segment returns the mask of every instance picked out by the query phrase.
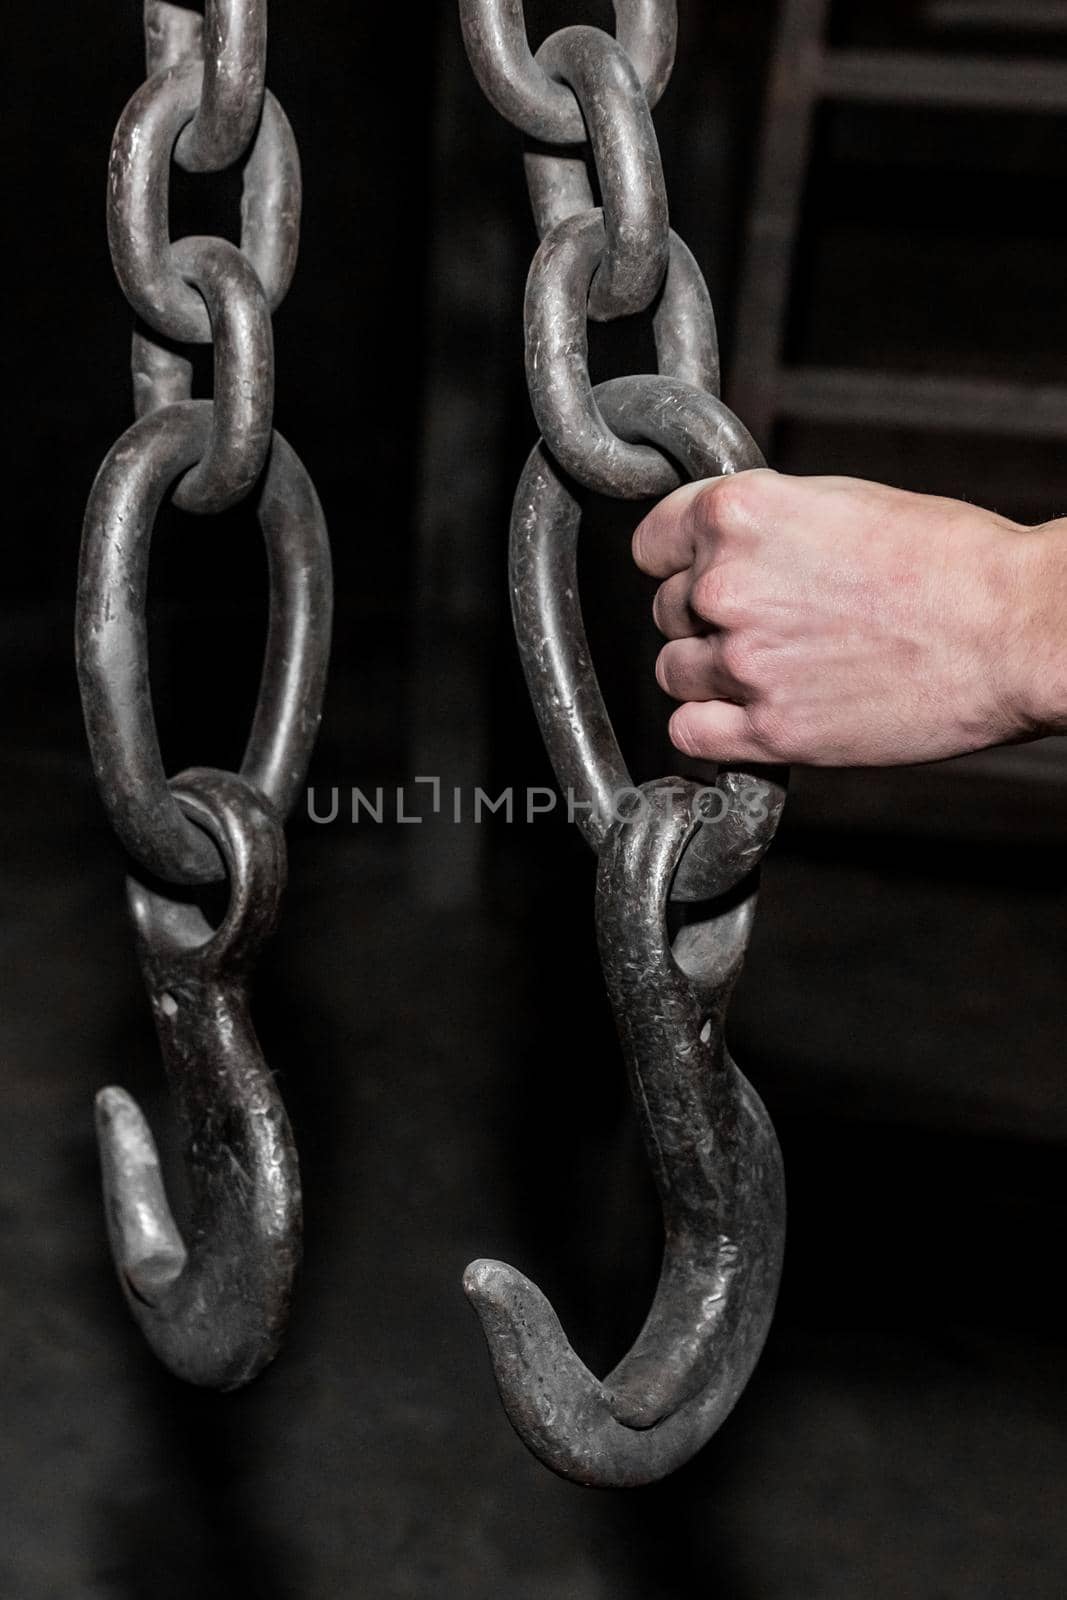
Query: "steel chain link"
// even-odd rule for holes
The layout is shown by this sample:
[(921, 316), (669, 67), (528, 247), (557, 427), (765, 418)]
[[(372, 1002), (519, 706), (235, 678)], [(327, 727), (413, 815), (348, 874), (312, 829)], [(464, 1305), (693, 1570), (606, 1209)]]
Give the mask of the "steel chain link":
[[(196, 886), (229, 878), (230, 905), (222, 927), (213, 931), (193, 903), (131, 878), (128, 896), (167, 1071), (185, 1123), (194, 1215), (188, 1248), (170, 1216), (153, 1139), (136, 1104), (120, 1089), (102, 1091), (97, 1112), (112, 1247), (131, 1309), (157, 1354), (175, 1373), (223, 1389), (247, 1381), (276, 1352), (300, 1247), (300, 1184), (288, 1121), (248, 1017), (246, 992), (252, 955), (272, 926), (285, 877), (283, 821), (301, 791), (320, 718), (330, 637), (332, 588), (327, 530), (314, 487), (299, 458), (273, 427), (274, 359), (271, 314), (287, 292), (298, 253), (302, 177), (292, 129), (265, 85), (266, 0), (207, 0), (203, 15), (168, 0), (145, 0), (146, 79), (120, 116), (110, 155), (106, 225), (116, 277), (139, 320), (131, 351), (135, 421), (109, 452), (94, 482), (86, 513), (78, 587), (77, 648), (80, 689), (94, 770), (112, 826), (141, 872), (164, 883)], [(270, 566), (270, 618), (256, 713), (239, 774), (199, 768), (168, 781), (156, 731), (149, 679), (146, 598), (152, 529), (164, 497), (194, 514), (217, 514), (253, 493)], [(242, 161), (241, 247), (219, 237), (170, 238), (169, 198), (171, 161), (194, 173), (217, 173)], [(211, 400), (192, 399), (192, 363), (168, 342), (213, 344), (214, 390)]]
[[(163, 0), (146, 0), (146, 53), (151, 75), (122, 111), (110, 153), (107, 212), (109, 243), (119, 284), (147, 329), (134, 334), (132, 366), (136, 422), (113, 448), (97, 477), (87, 511), (79, 589), (79, 674), (94, 766), (115, 831), (142, 868), (169, 882), (217, 881), (224, 873), (217, 849), (182, 813), (167, 791), (149, 694), (144, 599), (149, 548), (156, 511), (167, 492), (181, 509), (211, 515), (239, 502), (260, 482), (258, 510), (271, 561), (271, 622), (258, 711), (241, 770), (284, 818), (299, 792), (317, 730), (329, 643), (330, 573), (325, 523), (314, 490), (298, 458), (272, 429), (274, 366), (271, 314), (287, 292), (297, 257), (301, 196), (299, 159), (289, 121), (262, 81), (266, 42), (266, 0), (209, 0), (202, 30), (196, 13)], [(169, 167), (173, 158), (196, 171), (218, 171), (244, 157), (241, 249), (221, 238), (170, 239)], [(153, 336), (214, 346), (214, 396), (210, 402), (191, 401), (192, 364)], [(195, 57), (205, 39), (209, 53)]]
[[(611, 724), (590, 655), (578, 592), (577, 545), (582, 515), (577, 486), (624, 500), (664, 495), (684, 481), (763, 465), (753, 438), (720, 400), (717, 338), (710, 296), (694, 257), (672, 230), (652, 111), (671, 74), (676, 36), (676, 0), (615, 0), (618, 39), (589, 26), (563, 28), (530, 53), (522, 0), (458, 0), (471, 65), (489, 100), (530, 139), (525, 168), (540, 245), (530, 270), (525, 301), (526, 371), (531, 402), (542, 436), (518, 485), (511, 527), (511, 593), (516, 635), (532, 700), (557, 779), (599, 860), (597, 918), (602, 960), (664, 1214), (666, 1249), (657, 1295), (639, 1341), (608, 1377), (598, 1381), (572, 1350), (548, 1301), (526, 1277), (500, 1262), (476, 1262), (465, 1285), (482, 1322), (507, 1415), (528, 1446), (553, 1470), (590, 1485), (627, 1487), (661, 1477), (689, 1458), (714, 1432), (743, 1389), (767, 1334), (781, 1268), (785, 1206), (780, 1155), (767, 1113), (724, 1049), (725, 1010), (743, 962), (757, 897), (753, 872), (772, 841), (784, 804), (784, 773), (722, 771), (712, 791), (675, 777), (635, 789)], [(587, 320), (607, 320), (650, 312), (659, 371), (595, 386), (589, 370)], [(670, 900), (705, 903), (674, 937), (667, 933)]]

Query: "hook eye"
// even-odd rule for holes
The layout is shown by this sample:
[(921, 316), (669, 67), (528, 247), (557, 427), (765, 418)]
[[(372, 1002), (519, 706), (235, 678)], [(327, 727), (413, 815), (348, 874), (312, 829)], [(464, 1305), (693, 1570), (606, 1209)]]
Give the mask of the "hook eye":
[(720, 900), (711, 904), (672, 906), (668, 924), (672, 927), (671, 954), (675, 963), (698, 997), (706, 1004), (712, 1004), (739, 979), (754, 924), (758, 898), (758, 885), (754, 874)]
[(275, 929), (286, 880), (286, 851), (281, 825), (268, 803), (243, 777), (216, 769), (193, 768), (171, 780), (170, 787), (183, 812), (214, 841), (223, 859), (229, 882), (229, 902), (220, 924), (214, 929), (197, 898), (177, 899), (173, 887), (165, 893), (131, 877), (127, 882), (128, 903), (143, 955), (151, 959), (176, 962), (203, 976), (225, 969), (230, 975), (246, 969)]
[(716, 788), (708, 789), (683, 778), (669, 778), (644, 787), (650, 805), (668, 796), (678, 815), (672, 816), (673, 866), (660, 871), (659, 915), (672, 962), (701, 1006), (721, 1004), (739, 977), (754, 923), (758, 894), (758, 861), (771, 842), (781, 808), (769, 808), (751, 824), (738, 814), (741, 793), (750, 793), (754, 779), (745, 774), (720, 774)]
[(696, 788), (689, 782), (691, 805), (695, 807), (700, 823), (688, 839), (671, 884), (671, 900), (676, 903), (707, 902), (727, 894), (755, 871), (773, 841), (784, 808), (789, 771), (784, 768), (761, 767), (749, 770), (720, 768), (713, 785)]

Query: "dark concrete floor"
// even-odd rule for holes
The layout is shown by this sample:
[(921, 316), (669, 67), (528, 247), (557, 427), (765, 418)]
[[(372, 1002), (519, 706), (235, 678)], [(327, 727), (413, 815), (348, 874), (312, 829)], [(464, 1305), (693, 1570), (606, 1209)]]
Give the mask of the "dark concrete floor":
[(121, 905), (119, 870), (81, 759), (40, 740), (5, 751), (0, 1008), (3, 1266), (0, 1593), (23, 1600), (127, 1600), (246, 1595), (257, 1599), (674, 1600), (708, 1594), (727, 1600), (1061, 1600), (1066, 1568), (1063, 1316), (1059, 1306), (1064, 1214), (1061, 1150), (1045, 1136), (1062, 1132), (1066, 912), (1061, 857), (1005, 845), (993, 853), (934, 839), (903, 862), (876, 828), (844, 845), (825, 789), (800, 786), (796, 825), (768, 870), (761, 930), (736, 1013), (735, 1048), (778, 1113), (792, 1197), (789, 1267), (769, 1351), (734, 1417), (694, 1464), (665, 1485), (630, 1495), (585, 1493), (550, 1477), (524, 1453), (500, 1413), (477, 1328), (458, 1288), (468, 1258), (499, 1253), (540, 1278), (588, 1359), (608, 1363), (635, 1332), (655, 1268), (656, 1225), (627, 1115), (593, 951), (589, 863), (535, 837), (503, 840), (480, 908), (428, 913), (406, 880), (401, 830), (334, 828), (297, 834), (286, 922), (261, 984), (257, 1019), (297, 1129), (307, 1190), (307, 1258), (290, 1339), (275, 1367), (247, 1393), (222, 1398), (181, 1388), (158, 1369), (129, 1321), (111, 1274), (99, 1209), (90, 1110), (94, 1088), (117, 1080), (141, 1095), (158, 1128), (168, 1116)]

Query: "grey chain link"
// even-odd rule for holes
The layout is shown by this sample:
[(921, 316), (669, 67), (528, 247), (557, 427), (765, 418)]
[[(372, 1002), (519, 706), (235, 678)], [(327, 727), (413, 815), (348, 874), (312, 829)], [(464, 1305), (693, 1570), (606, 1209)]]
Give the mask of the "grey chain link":
[[(578, 591), (577, 548), (582, 515), (577, 486), (622, 500), (664, 495), (684, 481), (763, 465), (748, 430), (720, 401), (717, 337), (710, 295), (693, 255), (672, 231), (652, 110), (671, 73), (676, 35), (676, 0), (616, 0), (617, 40), (593, 27), (565, 27), (530, 54), (521, 0), (459, 0), (463, 33), (475, 74), (490, 101), (532, 140), (524, 162), (540, 244), (529, 275), (525, 303), (526, 368), (531, 404), (542, 434), (517, 489), (511, 527), (510, 578), (516, 636), (533, 705), (559, 782), (598, 857), (597, 924), (603, 965), (664, 1215), (666, 1243), (660, 1283), (642, 1335), (612, 1373), (598, 1381), (572, 1349), (549, 1302), (531, 1281), (502, 1262), (475, 1262), (464, 1280), (486, 1336), (504, 1406), (521, 1439), (554, 1471), (585, 1484), (618, 1487), (647, 1483), (681, 1466), (712, 1436), (744, 1388), (767, 1334), (780, 1274), (784, 1233), (784, 1195), (780, 1154), (766, 1111), (725, 1050), (726, 1007), (742, 966), (756, 904), (755, 870), (774, 837), (784, 802), (784, 773), (721, 771), (711, 819), (698, 785), (673, 777), (635, 790), (606, 709), (587, 641)], [(587, 323), (650, 312), (659, 371), (595, 386), (589, 372)], [(697, 903), (673, 940), (667, 926), (668, 900)]]
[[(273, 427), (274, 355), (271, 316), (288, 289), (297, 257), (301, 202), (300, 162), (289, 120), (265, 86), (266, 0), (206, 0), (204, 15), (167, 0), (145, 0), (147, 79), (122, 112), (112, 144), (108, 181), (107, 234), (117, 279), (139, 320), (131, 349), (135, 421), (111, 449), (98, 474), (86, 510), (78, 588), (77, 651), (80, 691), (94, 769), (110, 822), (143, 876), (128, 881), (130, 907), (165, 1064), (185, 1125), (193, 1216), (188, 1247), (171, 1218), (151, 1133), (135, 1103), (120, 1088), (101, 1091), (96, 1111), (112, 1249), (131, 1310), (156, 1353), (176, 1374), (196, 1383), (230, 1389), (254, 1376), (279, 1347), (300, 1249), (300, 1182), (288, 1120), (248, 1016), (247, 987), (253, 955), (274, 924), (286, 872), (283, 821), (301, 791), (320, 719), (331, 628), (332, 586), (327, 529), (313, 485), (298, 457)], [(239, 773), (197, 768), (168, 780), (156, 731), (149, 678), (146, 600), (151, 539), (162, 500), (199, 515), (220, 513), (253, 493), (270, 566), (270, 617), (257, 709)], [(222, 238), (170, 238), (170, 170), (174, 160), (191, 173), (216, 173), (243, 161), (240, 248)], [(193, 901), (164, 891), (160, 884), (195, 885), (229, 879), (230, 905), (222, 926), (212, 930)], [(213, 397), (192, 399), (192, 362), (170, 342), (213, 344)]]
[[(299, 459), (272, 429), (274, 358), (270, 315), (288, 290), (297, 256), (301, 202), (300, 165), (289, 120), (265, 86), (266, 0), (209, 0), (204, 17), (166, 0), (145, 0), (146, 52), (150, 75), (120, 115), (110, 156), (107, 215), (109, 241), (117, 279), (144, 326), (133, 338), (134, 423), (101, 467), (87, 510), (79, 588), (78, 659), (86, 722), (97, 778), (115, 830), (139, 865), (164, 880), (188, 884), (220, 879), (224, 869), (216, 846), (182, 812), (167, 787), (155, 732), (148, 678), (144, 599), (152, 524), (165, 493), (185, 511), (214, 515), (244, 498), (259, 484), (258, 512), (271, 561), (271, 625), (256, 719), (241, 771), (284, 818), (300, 790), (319, 721), (330, 633), (331, 579), (326, 528), (315, 492)], [(217, 171), (243, 158), (240, 250), (223, 238), (170, 238), (169, 195), (172, 159), (198, 171)], [(210, 402), (192, 401), (192, 363), (162, 340), (214, 344), (214, 396)]]
[[(459, 0), (461, 25), (474, 72), (490, 101), (522, 132), (540, 141), (525, 152), (527, 180), (540, 243), (529, 273), (525, 299), (525, 362), (530, 399), (550, 465), (584, 488), (619, 499), (659, 498), (688, 477), (732, 473), (763, 464), (763, 457), (742, 423), (719, 399), (720, 369), (714, 312), (707, 285), (691, 251), (670, 228), (666, 188), (651, 113), (671, 74), (677, 33), (676, 0), (615, 0), (618, 40), (596, 27), (571, 26), (552, 34), (531, 54), (521, 0)], [(540, 646), (545, 595), (538, 597), (536, 573), (522, 554), (522, 519), (551, 518), (547, 508), (522, 491), (517, 499), (513, 555), (513, 604), (531, 692), (548, 746), (572, 775), (581, 762), (563, 761), (561, 741), (576, 750), (590, 747), (577, 720), (557, 713), (573, 703), (561, 682), (561, 655)], [(650, 312), (657, 356), (657, 374), (616, 381), (604, 391), (595, 388), (588, 366), (588, 319), (608, 320)], [(697, 842), (692, 840), (675, 882), (675, 899), (703, 899)], [(759, 774), (751, 780), (777, 819), (783, 802), (782, 783)], [(603, 391), (624, 423), (611, 424), (600, 400)], [(582, 627), (578, 602), (566, 628)], [(594, 673), (589, 672), (590, 692), (602, 706)], [(602, 792), (585, 762), (591, 793)], [(539, 476), (532, 460), (525, 487)], [(591, 166), (602, 199), (595, 205)], [(630, 780), (620, 756), (618, 775)], [(569, 144), (566, 152), (541, 146)]]

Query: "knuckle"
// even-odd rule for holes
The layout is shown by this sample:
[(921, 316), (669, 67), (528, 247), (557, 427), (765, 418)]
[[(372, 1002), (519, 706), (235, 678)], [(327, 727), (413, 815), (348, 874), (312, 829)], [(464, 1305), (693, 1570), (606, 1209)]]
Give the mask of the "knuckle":
[(768, 469), (752, 469), (744, 472), (723, 476), (710, 484), (705, 492), (703, 509), (711, 524), (721, 536), (747, 529), (763, 514), (767, 478), (773, 476)]
[(691, 605), (698, 615), (723, 627), (736, 628), (748, 624), (759, 612), (761, 587), (759, 567), (745, 557), (736, 555), (715, 561), (693, 579)]
[(690, 602), (693, 610), (706, 621), (727, 624), (734, 619), (740, 604), (736, 578), (720, 563), (706, 569), (694, 580)]

